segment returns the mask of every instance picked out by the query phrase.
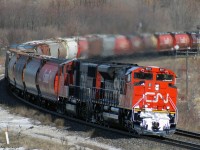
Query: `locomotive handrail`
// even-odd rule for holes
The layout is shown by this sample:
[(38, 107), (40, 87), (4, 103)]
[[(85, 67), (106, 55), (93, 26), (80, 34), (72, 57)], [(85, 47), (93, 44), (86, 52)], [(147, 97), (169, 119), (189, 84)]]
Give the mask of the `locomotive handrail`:
[(76, 88), (80, 88), (78, 89), (85, 91), (80, 95), (80, 99), (83, 99), (87, 97), (88, 98), (92, 100), (93, 101), (97, 101), (95, 102), (99, 101), (96, 99), (96, 94), (98, 93), (100, 97), (101, 97), (99, 90), (100, 91), (105, 92), (102, 98), (100, 98), (98, 99), (103, 101), (100, 102), (116, 106), (119, 102), (118, 97), (119, 99), (120, 92), (119, 90), (105, 89), (101, 88), (89, 87), (79, 86), (73, 85), (69, 85), (69, 87)]
[(169, 99), (170, 103), (176, 112), (175, 118), (175, 122), (177, 125), (178, 119), (178, 109), (172, 100), (170, 96), (169, 95)]
[(139, 103), (147, 97), (145, 96), (147, 95), (143, 94), (143, 98), (142, 96), (139, 101), (132, 107), (132, 121), (134, 121), (134, 110), (135, 106), (139, 105), (137, 104)]
[(89, 87), (79, 86), (73, 85), (69, 85), (69, 87), (76, 87), (88, 89), (95, 89), (100, 90), (111, 91), (115, 92), (113, 91), (120, 91), (118, 90), (114, 89), (116, 90), (110, 89), (106, 89), (93, 87)]

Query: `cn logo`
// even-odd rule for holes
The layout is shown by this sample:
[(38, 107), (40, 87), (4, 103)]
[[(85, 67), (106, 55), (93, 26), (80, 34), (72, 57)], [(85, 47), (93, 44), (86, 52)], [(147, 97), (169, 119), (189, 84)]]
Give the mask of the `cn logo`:
[(146, 98), (146, 102), (150, 102), (157, 103), (159, 99), (159, 98), (163, 100), (164, 103), (168, 103), (169, 99), (169, 95), (168, 92), (165, 100), (163, 96), (161, 93), (150, 92), (146, 92), (145, 95), (146, 97), (151, 96), (155, 97), (154, 98), (153, 100), (147, 99)]

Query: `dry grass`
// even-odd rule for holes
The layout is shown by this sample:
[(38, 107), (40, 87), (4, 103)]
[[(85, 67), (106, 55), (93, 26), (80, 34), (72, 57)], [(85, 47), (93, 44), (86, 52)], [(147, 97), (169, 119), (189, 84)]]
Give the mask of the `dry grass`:
[(5, 70), (4, 65), (5, 67), (5, 49), (0, 49), (0, 74), (4, 74)]
[(54, 120), (54, 122), (57, 128), (58, 127), (63, 127), (65, 123), (64, 119), (58, 119)]
[[(6, 132), (2, 131), (0, 133), (0, 148), (17, 148), (22, 147), (28, 150), (29, 149), (33, 149), (52, 150), (86, 150), (90, 149), (99, 150), (104, 150), (104, 149), (97, 146), (83, 143), (77, 143), (76, 145), (70, 144), (68, 142), (66, 138), (64, 137), (59, 138), (60, 142), (56, 142), (53, 138), (48, 140), (42, 139), (43, 138), (38, 138), (26, 135), (19, 132), (15, 132), (11, 131), (7, 134), (9, 134), (9, 139), (10, 143), (8, 146), (6, 143), (5, 133)], [(47, 135), (42, 135), (45, 136)]]
[(94, 145), (84, 144), (86, 143), (80, 143), (79, 145), (83, 147), (86, 147), (91, 149), (92, 150), (107, 150), (105, 148), (101, 148)]
[(35, 120), (37, 120), (41, 122), (41, 124), (46, 125), (57, 126), (55, 127), (61, 128), (63, 127), (65, 123), (64, 119), (58, 118), (53, 119), (51, 115), (49, 114), (44, 114), (39, 112), (39, 111), (25, 107), (19, 106), (15, 107), (11, 108), (13, 109), (9, 109), (10, 113), (15, 114), (20, 114), (22, 116), (32, 118)]
[(40, 139), (35, 138), (22, 134), (19, 135), (19, 133), (11, 132), (9, 132), (9, 137), (10, 143), (8, 146), (6, 143), (5, 134), (4, 132), (0, 132), (0, 147), (3, 148), (13, 148), (24, 147), (26, 149), (35, 149), (52, 150), (57, 150), (55, 149), (63, 150), (67, 150), (71, 147), (69, 146), (68, 146), (67, 142), (63, 143), (60, 144), (53, 141), (53, 140), (51, 141)]

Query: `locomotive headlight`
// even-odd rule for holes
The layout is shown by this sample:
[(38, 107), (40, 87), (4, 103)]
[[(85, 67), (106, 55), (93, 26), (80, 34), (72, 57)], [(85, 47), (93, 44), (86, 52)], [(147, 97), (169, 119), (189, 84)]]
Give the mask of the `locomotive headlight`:
[(155, 84), (155, 90), (158, 91), (159, 89), (159, 84)]
[(146, 67), (147, 72), (148, 71), (151, 71), (153, 69), (150, 67)]
[(167, 106), (167, 110), (171, 109), (170, 108), (170, 106)]
[(161, 71), (159, 72), (164, 72), (166, 70), (163, 68), (158, 69)]

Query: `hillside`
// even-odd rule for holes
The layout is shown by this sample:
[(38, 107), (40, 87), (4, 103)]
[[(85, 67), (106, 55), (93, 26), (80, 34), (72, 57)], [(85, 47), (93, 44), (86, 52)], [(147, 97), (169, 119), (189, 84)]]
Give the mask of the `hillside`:
[(195, 30), (197, 25), (199, 25), (199, 15), (200, 11), (199, 6), (200, 0), (171, 0), (169, 1), (163, 0), (99, 0), (24, 0), (0, 0), (0, 45), (7, 45), (13, 43), (18, 43), (31, 40), (40, 39), (44, 39), (61, 36), (63, 37), (71, 35), (81, 35), (97, 33), (106, 34), (131, 34), (139, 32), (152, 32), (185, 31), (190, 31)]

